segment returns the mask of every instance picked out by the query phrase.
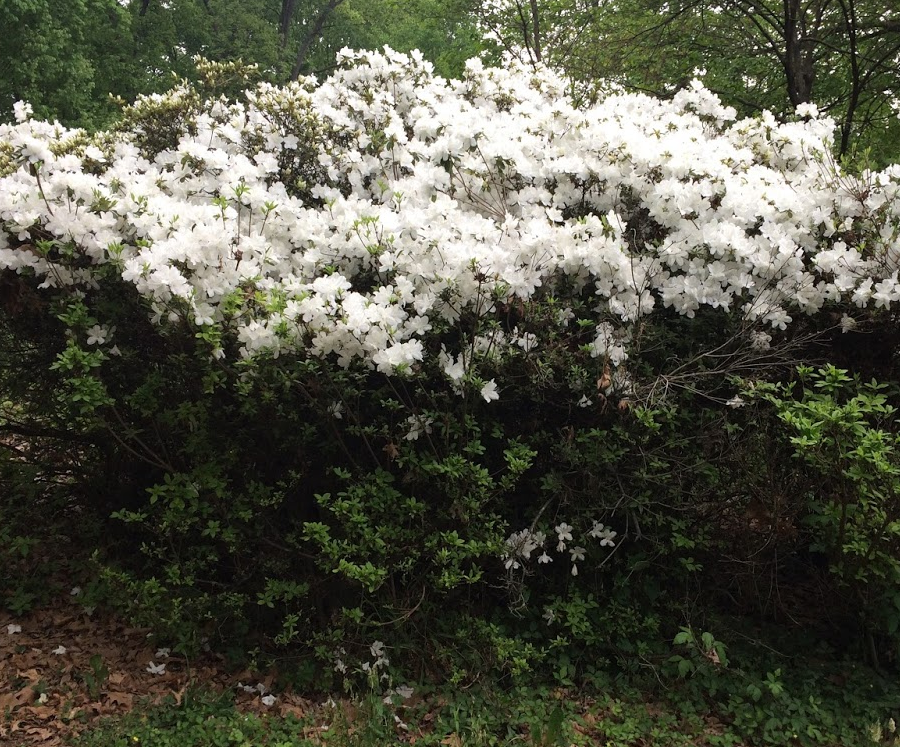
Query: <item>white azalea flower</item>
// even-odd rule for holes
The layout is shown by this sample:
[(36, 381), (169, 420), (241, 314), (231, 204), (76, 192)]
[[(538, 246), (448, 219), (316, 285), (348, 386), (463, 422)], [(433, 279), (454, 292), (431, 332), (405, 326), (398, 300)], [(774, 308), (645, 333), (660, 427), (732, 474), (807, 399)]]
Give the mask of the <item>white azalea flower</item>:
[(87, 345), (98, 345), (103, 343), (106, 339), (109, 331), (104, 327), (100, 325), (95, 325), (87, 330)]
[(482, 387), (480, 393), (484, 400), (489, 403), (492, 401), (499, 399), (499, 395), (496, 382), (492, 379)]
[(595, 539), (600, 539), (600, 546), (614, 546), (615, 542), (614, 542), (617, 532), (599, 522), (595, 521), (592, 528), (589, 532), (589, 536)]
[[(82, 155), (55, 155), (56, 145), (82, 136), (69, 128), (34, 120), (26, 103), (14, 104), (15, 123), (0, 124), (0, 147), (15, 160), (0, 179), (0, 269), (34, 277), (40, 289), (64, 289), (73, 298), (87, 299), (100, 284), (122, 281), (140, 296), (154, 325), (194, 324), (236, 340), (238, 356), (297, 354), (401, 377), (438, 370), (459, 396), (491, 366), (525, 350), (533, 358), (549, 344), (535, 334), (499, 330), (512, 317), (525, 327), (534, 302), (572, 281), (595, 297), (596, 307), (577, 312), (585, 326), (586, 351), (598, 361), (598, 392), (628, 392), (633, 329), (661, 310), (691, 318), (706, 308), (741, 314), (760, 329), (750, 334), (749, 350), (763, 353), (772, 345), (771, 329), (785, 329), (801, 315), (855, 306), (895, 311), (900, 302), (900, 247), (895, 235), (900, 178), (896, 165), (860, 178), (815, 155), (832, 151), (834, 126), (811, 105), (798, 109), (805, 121), (780, 123), (770, 113), (742, 120), (696, 80), (667, 101), (625, 92), (610, 93), (584, 109), (571, 104), (565, 81), (552, 72), (512, 63), (500, 70), (469, 62), (464, 85), (444, 81), (413, 54), (347, 51), (339, 68), (320, 83), (303, 88), (267, 86), (228, 107), (213, 101), (176, 128), (174, 144), (146, 159), (127, 132), (107, 134), (102, 149), (89, 144)], [(301, 201), (289, 195), (280, 166), (282, 148), (303, 153), (307, 146), (295, 132), (292, 111), (311, 112), (325, 129), (354, 133), (319, 148), (314, 199)], [(79, 261), (52, 261), (26, 248), (35, 235), (71, 237)], [(645, 244), (624, 213), (653, 216), (660, 237)], [(114, 329), (99, 322), (86, 331), (88, 346), (110, 345)], [(560, 331), (576, 317), (562, 296), (548, 318)], [(479, 332), (453, 350), (455, 325), (474, 321)], [(488, 403), (513, 381), (490, 379), (479, 392)], [(188, 92), (182, 88), (153, 100), (176, 111)], [(115, 210), (85, 210), (101, 197), (116, 202)], [(219, 361), (231, 353), (214, 342), (207, 354)], [(379, 152), (372, 144), (386, 135), (392, 146)], [(494, 165), (502, 160), (505, 175), (500, 186)], [(217, 208), (211, 195), (227, 197), (227, 206)], [(603, 183), (603, 189), (584, 190), (585, 183)], [(577, 406), (591, 406), (586, 392)]]
[(156, 675), (160, 675), (165, 673), (166, 669), (166, 663), (157, 664), (151, 661), (148, 664), (146, 671), (152, 674)]

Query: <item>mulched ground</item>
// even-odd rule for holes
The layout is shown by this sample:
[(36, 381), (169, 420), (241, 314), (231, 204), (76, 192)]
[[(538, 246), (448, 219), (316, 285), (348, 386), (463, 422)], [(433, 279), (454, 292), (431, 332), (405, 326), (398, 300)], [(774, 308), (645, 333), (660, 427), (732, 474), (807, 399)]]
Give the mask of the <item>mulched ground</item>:
[(260, 678), (249, 672), (227, 673), (221, 658), (209, 654), (189, 662), (154, 645), (146, 629), (133, 628), (110, 616), (96, 613), (89, 616), (74, 596), (53, 608), (15, 617), (0, 610), (0, 747), (61, 746), (65, 738), (78, 733), (106, 716), (126, 714), (137, 703), (161, 701), (169, 695), (179, 703), (189, 686), (201, 683), (207, 689), (234, 691), (240, 710), (283, 715), (290, 713), (298, 717), (310, 712), (311, 702), (282, 692), (271, 706), (264, 705), (261, 692), (247, 693), (237, 684), (271, 687), (274, 674)]

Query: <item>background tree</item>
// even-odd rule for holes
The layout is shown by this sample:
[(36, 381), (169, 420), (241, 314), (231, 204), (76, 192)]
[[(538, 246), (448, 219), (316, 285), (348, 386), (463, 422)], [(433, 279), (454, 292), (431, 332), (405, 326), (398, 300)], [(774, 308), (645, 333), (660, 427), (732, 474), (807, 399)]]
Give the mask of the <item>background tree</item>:
[(0, 4), (0, 28), (7, 30), (0, 37), (0, 111), (5, 119), (11, 114), (13, 102), (28, 99), (38, 116), (58, 119), (65, 124), (97, 125), (105, 120), (113, 109), (105, 94), (123, 91), (124, 83), (134, 72), (128, 58), (131, 36), (129, 13), (115, 0), (7, 0)]
[(117, 115), (109, 94), (131, 101), (137, 94), (167, 90), (175, 77), (196, 79), (195, 54), (216, 61), (241, 60), (258, 65), (261, 78), (280, 84), (304, 74), (324, 74), (334, 68), (335, 55), (342, 47), (377, 48), (387, 45), (404, 52), (419, 48), (443, 76), (460, 75), (464, 61), (484, 49), (473, 0), (256, 0), (55, 0), (11, 0), (0, 4), (0, 28), (16, 30), (0, 39), (0, 121), (9, 120), (15, 100), (30, 100), (38, 117), (59, 118), (64, 124), (98, 128)]
[(481, 31), (477, 26), (476, 3), (470, 0), (349, 0), (338, 7), (323, 29), (322, 39), (307, 64), (307, 70), (318, 71), (330, 70), (334, 64), (335, 54), (343, 47), (375, 49), (386, 45), (402, 53), (418, 49), (435, 65), (437, 73), (446, 77), (459, 76), (466, 60), (479, 54), (484, 48)]
[(836, 119), (838, 155), (846, 155), (855, 149), (870, 148), (878, 161), (892, 160), (900, 151), (900, 129), (893, 106), (900, 90), (900, 18), (877, 0), (649, 0), (534, 0), (507, 0), (483, 3), (477, 12), (481, 26), (502, 50), (533, 63), (540, 60), (565, 71), (588, 96), (600, 80), (611, 80), (628, 88), (666, 96), (698, 74), (707, 86), (745, 116), (767, 109), (784, 116), (803, 103), (814, 103)]

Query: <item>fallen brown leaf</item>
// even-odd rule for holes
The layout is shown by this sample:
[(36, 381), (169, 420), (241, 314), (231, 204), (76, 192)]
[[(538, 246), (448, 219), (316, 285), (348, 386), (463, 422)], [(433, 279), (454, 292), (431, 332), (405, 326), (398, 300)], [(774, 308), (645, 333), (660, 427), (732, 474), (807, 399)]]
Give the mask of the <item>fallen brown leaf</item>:
[(107, 700), (111, 705), (121, 706), (130, 709), (133, 705), (134, 696), (130, 693), (124, 692), (109, 692), (105, 695)]

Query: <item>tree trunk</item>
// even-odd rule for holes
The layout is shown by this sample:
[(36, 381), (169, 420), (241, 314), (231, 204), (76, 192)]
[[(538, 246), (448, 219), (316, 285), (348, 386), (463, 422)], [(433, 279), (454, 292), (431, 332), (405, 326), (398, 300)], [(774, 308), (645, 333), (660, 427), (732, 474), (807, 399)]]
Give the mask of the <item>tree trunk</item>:
[(811, 101), (812, 87), (814, 79), (813, 58), (805, 34), (801, 8), (799, 0), (783, 0), (784, 14), (784, 36), (785, 46), (784, 65), (789, 99), (794, 107)]
[(296, 7), (297, 0), (282, 0), (279, 22), (279, 30), (282, 48), (286, 47), (288, 41), (290, 26)]
[(542, 52), (540, 26), (540, 18), (537, 0), (530, 0), (530, 5), (532, 20), (532, 36), (535, 60), (538, 62), (542, 62)]
[(328, 2), (322, 9), (312, 28), (302, 42), (291, 73), (291, 80), (297, 80), (306, 65), (306, 59), (313, 44), (317, 41), (320, 36), (328, 17), (344, 0), (328, 0)]

